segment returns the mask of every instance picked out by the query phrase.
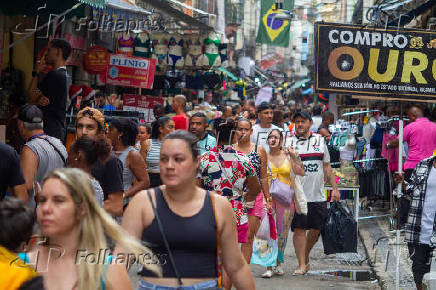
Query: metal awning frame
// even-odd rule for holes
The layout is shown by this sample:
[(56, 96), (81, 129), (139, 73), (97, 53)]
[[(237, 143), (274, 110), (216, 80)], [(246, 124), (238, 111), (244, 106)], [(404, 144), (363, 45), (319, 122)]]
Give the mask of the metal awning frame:
[[(180, 30), (180, 29), (187, 30), (193, 30), (212, 31), (213, 28), (195, 18), (190, 16), (179, 10), (175, 8), (170, 5), (172, 2), (174, 5), (174, 0), (147, 0), (145, 3), (162, 12), (177, 20), (178, 21), (187, 24), (179, 29), (173, 29), (171, 30)], [(189, 6), (190, 8), (185, 9), (196, 9)], [(207, 16), (213, 16), (215, 15), (209, 14)], [(178, 4), (183, 4), (182, 2)]]

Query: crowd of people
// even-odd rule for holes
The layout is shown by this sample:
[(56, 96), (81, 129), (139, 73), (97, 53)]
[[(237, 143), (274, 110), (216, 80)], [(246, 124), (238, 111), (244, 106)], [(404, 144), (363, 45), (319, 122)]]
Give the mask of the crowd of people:
[[(275, 211), (279, 248), (276, 267), (265, 269), (264, 278), (283, 274), (284, 251), (293, 218), (301, 215), (300, 221), (293, 226), (295, 250), (298, 256), (300, 267), (294, 271), (294, 275), (304, 275), (309, 269), (309, 252), (318, 236), (307, 229), (317, 229), (304, 217), (313, 215), (309, 220), (322, 224), (327, 212), (324, 199), (319, 197), (324, 174), (331, 175), (327, 168), (307, 175), (305, 171), (306, 152), (291, 144), (294, 137), (309, 140), (313, 134), (309, 132), (313, 122), (310, 113), (296, 113), (294, 119), (295, 129), (282, 118), (274, 118), (274, 108), (265, 102), (256, 107), (248, 102), (235, 108), (223, 107), (222, 115), (211, 121), (202, 111), (187, 117), (185, 112), (186, 98), (181, 95), (175, 97), (172, 106), (177, 115), (171, 118), (159, 112), (162, 108), (158, 105), (154, 109), (157, 119), (150, 125), (138, 124), (128, 118), (112, 118), (108, 123), (99, 109), (87, 107), (78, 112), (76, 120), (76, 139), (67, 149), (59, 138), (51, 136), (44, 131), (44, 112), (35, 105), (24, 105), (18, 115), (19, 132), (25, 142), (20, 155), (9, 146), (1, 143), (2, 167), (1, 197), (7, 210), (0, 223), (15, 222), (22, 236), (5, 231), (1, 234), (0, 249), (9, 253), (8, 258), (20, 257), (20, 263), (28, 263), (33, 270), (26, 270), (20, 283), (43, 283), (45, 289), (129, 289), (130, 285), (126, 269), (132, 264), (131, 257), (120, 262), (118, 257), (124, 253), (136, 254), (141, 267), (139, 289), (153, 289), (158, 285), (177, 288), (198, 289), (222, 286), (229, 290), (233, 284), (237, 289), (254, 289), (254, 281), (249, 266), (253, 249), (253, 241), (265, 211)], [(283, 205), (270, 194), (270, 184), (276, 180), (284, 183), (293, 194), (296, 176), (301, 178), (306, 191), (307, 203), (293, 198), (292, 205)], [(322, 145), (318, 151), (320, 166), (328, 167), (328, 152), (321, 136), (316, 135)], [(102, 261), (89, 260), (88, 256), (99, 252), (102, 248), (110, 250)], [(1, 282), (19, 284), (13, 275)], [(59, 252), (57, 256), (51, 254), (54, 246)], [(59, 278), (69, 272), (68, 279)], [(318, 161), (309, 157), (311, 163)]]
[[(274, 105), (265, 102), (257, 105), (247, 100), (236, 106), (221, 106), (217, 117), (211, 120), (204, 112), (185, 114), (186, 96), (176, 95), (171, 105), (175, 117), (166, 116), (161, 105), (156, 105), (153, 110), (156, 120), (150, 124), (139, 124), (128, 118), (114, 117), (109, 120), (97, 108), (87, 107), (78, 112), (75, 125), (76, 137), (72, 145), (66, 148), (61, 137), (64, 128), (47, 116), (53, 111), (29, 104), (22, 107), (17, 117), (19, 133), (25, 142), (19, 154), (9, 146), (0, 143), (0, 252), (0, 268), (4, 274), (0, 279), (0, 289), (34, 289), (38, 287), (48, 289), (132, 289), (127, 270), (135, 263), (141, 264), (139, 289), (215, 289), (219, 288), (255, 289), (254, 280), (249, 266), (253, 252), (253, 242), (265, 213), (274, 213), (278, 247), (275, 266), (267, 267), (261, 277), (271, 278), (289, 271), (294, 275), (304, 275), (311, 269), (310, 254), (326, 222), (328, 210), (324, 186), (325, 181), (332, 185), (330, 201), (340, 201), (340, 196), (331, 164), (329, 125), (334, 124), (334, 115), (320, 105), (308, 110), (297, 110), (294, 105)], [(425, 118), (417, 106), (408, 110), (412, 123), (405, 128), (404, 139), (410, 145), (405, 178), (401, 174), (395, 175), (395, 182), (404, 184), (405, 195), (413, 201), (407, 213), (406, 236), (412, 256), (415, 281), (419, 289), (423, 274), (429, 271), (427, 261), (436, 243), (434, 225), (436, 201), (431, 195), (436, 194), (436, 159), (431, 156), (436, 146), (436, 125)], [(293, 233), (293, 245), (298, 263), (296, 270), (283, 268), (290, 229)], [(59, 67), (63, 65), (62, 42), (53, 45), (52, 63)], [(51, 91), (31, 92), (43, 106)], [(391, 141), (385, 148), (392, 149), (398, 145), (398, 141)], [(278, 197), (286, 193), (290, 202), (284, 202)]]

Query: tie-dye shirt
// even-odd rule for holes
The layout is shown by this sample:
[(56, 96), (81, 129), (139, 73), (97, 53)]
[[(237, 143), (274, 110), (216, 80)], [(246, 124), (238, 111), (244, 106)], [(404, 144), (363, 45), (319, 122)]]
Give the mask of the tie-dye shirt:
[(246, 209), (244, 205), (243, 192), (243, 187), (247, 177), (251, 177), (256, 176), (256, 170), (245, 153), (236, 150), (230, 145), (218, 145), (211, 150), (203, 154), (200, 161), (200, 173), (203, 184), (203, 188), (210, 191), (214, 191), (219, 194), (228, 198), (232, 205), (236, 216), (238, 225), (245, 224), (248, 220), (246, 213)]

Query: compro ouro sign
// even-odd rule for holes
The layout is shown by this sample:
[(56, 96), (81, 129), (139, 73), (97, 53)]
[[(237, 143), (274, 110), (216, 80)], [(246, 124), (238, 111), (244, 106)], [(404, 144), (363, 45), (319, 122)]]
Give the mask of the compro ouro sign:
[(429, 99), (436, 98), (436, 31), (428, 31), (412, 29), (382, 28), (364, 27), (360, 26), (317, 22), (315, 26), (315, 59), (316, 63), (315, 76), (315, 89), (319, 92), (332, 92), (370, 95), (422, 99)]

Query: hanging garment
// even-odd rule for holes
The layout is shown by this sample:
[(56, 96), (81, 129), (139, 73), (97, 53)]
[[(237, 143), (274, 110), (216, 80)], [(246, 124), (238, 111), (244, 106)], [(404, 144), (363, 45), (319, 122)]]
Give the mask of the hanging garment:
[(140, 57), (149, 58), (151, 55), (150, 49), (151, 47), (151, 40), (149, 39), (147, 39), (144, 43), (141, 39), (141, 38), (137, 35), (134, 40), (134, 51), (133, 55), (136, 56)]
[(133, 56), (134, 40), (132, 36), (128, 37), (130, 38), (125, 39), (123, 34), (118, 40), (118, 48), (117, 53), (121, 54), (125, 54), (129, 56)]

